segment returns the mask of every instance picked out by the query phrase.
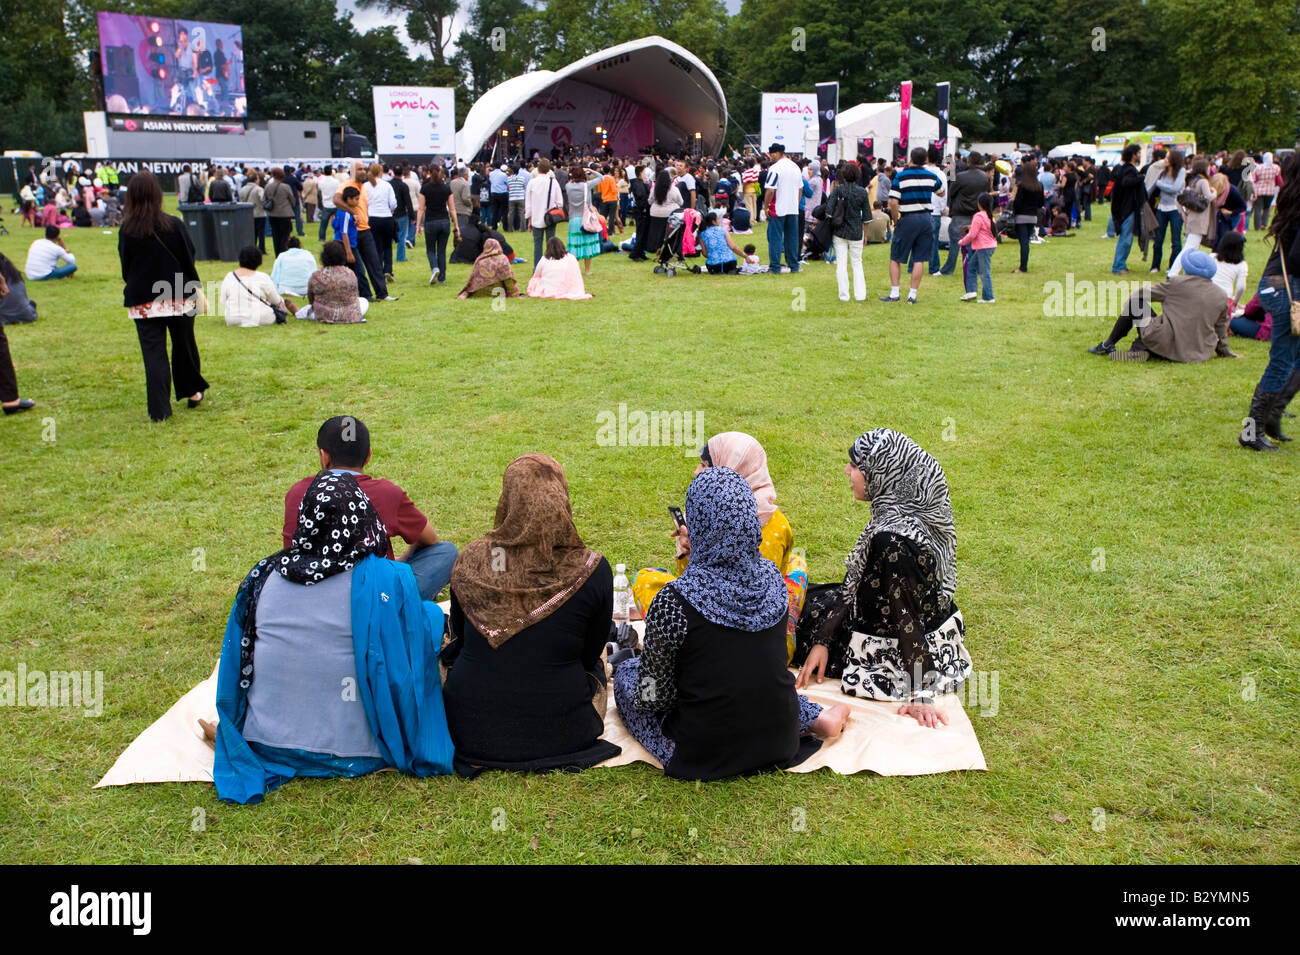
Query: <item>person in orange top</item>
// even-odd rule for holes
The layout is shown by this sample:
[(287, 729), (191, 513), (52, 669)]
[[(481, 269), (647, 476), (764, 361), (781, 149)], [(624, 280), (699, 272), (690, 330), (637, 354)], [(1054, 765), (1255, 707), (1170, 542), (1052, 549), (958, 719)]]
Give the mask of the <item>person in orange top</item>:
[(600, 213), (605, 218), (611, 232), (616, 224), (618, 231), (622, 233), (622, 224), (619, 214), (618, 191), (618, 184), (613, 176), (609, 165), (604, 165), (601, 170), (603, 177), (600, 181), (597, 188), (600, 196)]

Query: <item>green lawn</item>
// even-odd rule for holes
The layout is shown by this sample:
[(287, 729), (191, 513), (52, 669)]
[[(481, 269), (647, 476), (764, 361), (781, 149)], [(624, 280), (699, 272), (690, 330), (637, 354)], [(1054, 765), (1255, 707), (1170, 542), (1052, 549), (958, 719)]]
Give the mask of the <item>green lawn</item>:
[[(211, 392), (202, 407), (155, 426), (147, 420), (138, 343), (122, 306), (114, 235), (73, 231), (66, 237), (82, 268), (73, 280), (31, 287), (42, 320), (7, 330), (22, 391), (39, 409), (0, 422), (0, 670), (98, 669), (105, 675), (103, 715), (51, 708), (5, 709), (0, 764), (0, 860), (28, 862), (846, 862), (1292, 862), (1300, 846), (1300, 783), (1295, 748), (1300, 597), (1295, 586), (1299, 454), (1247, 454), (1235, 440), (1268, 346), (1234, 338), (1241, 360), (1123, 366), (1086, 354), (1111, 324), (1107, 317), (1044, 317), (1044, 280), (1106, 280), (1112, 250), (1096, 220), (1081, 235), (1032, 248), (1031, 275), (1014, 277), (1015, 243), (995, 254), (995, 306), (957, 303), (958, 279), (924, 279), (919, 306), (885, 305), (887, 251), (867, 249), (868, 303), (839, 303), (830, 266), (813, 262), (800, 276), (660, 277), (620, 256), (597, 260), (586, 303), (456, 301), (467, 266), (452, 266), (448, 285), (429, 289), (422, 247), (364, 326), (228, 328), (217, 318), (200, 319), (197, 335)], [(824, 772), (699, 785), (670, 781), (644, 765), (565, 776), (295, 781), (252, 808), (221, 805), (209, 784), (172, 784), (94, 791), (90, 788), (132, 739), (213, 668), (235, 587), (254, 561), (278, 548), (284, 490), (315, 467), (314, 431), (328, 415), (358, 414), (374, 435), (373, 473), (400, 481), (444, 536), (462, 545), (490, 526), (504, 464), (525, 451), (549, 452), (567, 467), (577, 524), (591, 546), (633, 568), (668, 559), (668, 504), (681, 502), (695, 463), (678, 447), (607, 447), (598, 442), (598, 415), (630, 409), (702, 413), (705, 435), (737, 428), (765, 444), (780, 499), (817, 582), (834, 579), (869, 512), (851, 498), (842, 469), (850, 443), (865, 428), (893, 426), (933, 452), (947, 470), (959, 532), (959, 594), (976, 668), (999, 674), (997, 716), (971, 713), (990, 771), (919, 778), (840, 777)], [(22, 265), (32, 234), (9, 216), (0, 250)], [(1251, 234), (1252, 276), (1259, 275), (1265, 249)], [(226, 266), (203, 264), (204, 280), (219, 280)]]

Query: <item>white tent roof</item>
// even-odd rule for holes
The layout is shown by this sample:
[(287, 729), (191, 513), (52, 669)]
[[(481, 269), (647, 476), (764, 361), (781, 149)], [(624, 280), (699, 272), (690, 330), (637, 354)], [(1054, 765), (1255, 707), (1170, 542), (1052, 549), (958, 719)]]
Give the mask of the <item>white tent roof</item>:
[(1097, 153), (1097, 148), (1095, 144), (1076, 141), (1071, 143), (1059, 145), (1050, 150), (1048, 154), (1049, 158), (1067, 158), (1078, 156), (1095, 157)]
[(456, 137), (457, 155), (469, 159), (521, 107), (537, 95), (566, 78), (626, 96), (680, 129), (687, 137), (699, 130), (704, 153), (717, 154), (723, 143), (728, 115), (725, 96), (717, 79), (705, 64), (684, 48), (664, 38), (649, 36), (599, 51), (556, 71), (540, 70), (516, 76), (492, 88), (474, 103)]
[[(837, 139), (851, 138), (858, 139), (870, 137), (876, 139), (879, 154), (886, 155), (885, 146), (898, 136), (900, 127), (901, 107), (898, 102), (880, 102), (876, 103), (862, 103), (840, 111), (837, 116)], [(939, 125), (937, 117), (913, 105), (911, 109), (909, 131), (909, 145), (927, 145), (939, 136)], [(948, 131), (948, 151), (952, 151), (961, 134), (960, 128), (949, 122)]]

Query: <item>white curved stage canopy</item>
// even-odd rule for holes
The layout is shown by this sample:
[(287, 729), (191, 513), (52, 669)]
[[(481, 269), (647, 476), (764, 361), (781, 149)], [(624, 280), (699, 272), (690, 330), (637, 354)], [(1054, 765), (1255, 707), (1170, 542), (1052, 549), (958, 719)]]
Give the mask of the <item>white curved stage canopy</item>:
[(552, 156), (552, 150), (585, 143), (598, 149), (602, 138), (596, 127), (608, 130), (608, 148), (617, 155), (634, 155), (656, 146), (665, 150), (716, 155), (723, 145), (728, 114), (724, 92), (712, 71), (689, 51), (662, 37), (652, 35), (599, 51), (556, 71), (540, 70), (516, 76), (491, 89), (474, 103), (455, 139), (458, 155), (468, 160), (504, 129), (515, 147), (522, 138), (525, 155)]

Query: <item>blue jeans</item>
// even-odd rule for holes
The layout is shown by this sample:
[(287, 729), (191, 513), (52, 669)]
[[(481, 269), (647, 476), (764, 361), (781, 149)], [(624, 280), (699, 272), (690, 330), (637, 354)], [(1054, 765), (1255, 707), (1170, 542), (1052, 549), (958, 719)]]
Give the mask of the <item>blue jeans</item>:
[[(1259, 302), (1272, 318), (1272, 327), (1269, 360), (1259, 384), (1260, 391), (1273, 393), (1281, 391), (1291, 373), (1300, 363), (1300, 339), (1292, 335), (1290, 320), (1290, 302), (1279, 277), (1262, 277), (1258, 289)], [(1291, 297), (1300, 302), (1300, 276), (1290, 278)], [(1279, 287), (1271, 285), (1275, 280)]]
[(77, 271), (77, 265), (70, 263), (66, 263), (55, 268), (48, 275), (35, 279), (31, 281), (42, 281), (46, 280), (59, 279), (70, 276)]
[(1177, 210), (1169, 211), (1156, 210), (1157, 227), (1154, 237), (1151, 264), (1152, 270), (1157, 270), (1161, 267), (1164, 240), (1167, 228), (1171, 233), (1170, 262), (1176, 260), (1182, 248), (1182, 234), (1183, 220), (1181, 214)]
[(772, 272), (779, 272), (781, 268), (781, 259), (783, 251), (791, 273), (799, 272), (799, 261), (800, 237), (798, 233), (799, 214), (770, 217), (768, 221), (768, 234), (770, 267)]
[(421, 547), (413, 553), (408, 562), (415, 576), (421, 600), (434, 600), (450, 580), (451, 572), (458, 555), (458, 548), (450, 541), (439, 541), (437, 544)]
[(942, 216), (931, 214), (931, 233), (932, 249), (928, 271), (932, 274), (936, 273), (940, 271), (940, 236), (942, 220)]
[(329, 207), (321, 206), (319, 211), (320, 219), (318, 240), (322, 243), (326, 241), (329, 223), (335, 212), (334, 207)]
[(294, 215), (296, 232), (299, 237), (304, 237), (304, 231), (301, 202), (294, 205)]
[(397, 245), (396, 262), (406, 262), (406, 239), (410, 222), (410, 216), (399, 216), (395, 218), (396, 240)]
[(1133, 240), (1134, 222), (1137, 214), (1130, 214), (1119, 229), (1112, 267), (1112, 273), (1118, 273), (1127, 268), (1127, 259), (1131, 249)]
[(404, 236), (405, 241), (409, 243), (413, 246), (416, 238), (417, 230), (417, 224), (414, 217), (408, 217), (406, 236)]
[(994, 248), (985, 249), (975, 250), (971, 253), (973, 261), (967, 291), (974, 292), (976, 274), (982, 286), (981, 299), (988, 301), (994, 300), (991, 266)]
[(1105, 234), (1105, 238), (1114, 238), (1116, 234), (1115, 231), (1113, 217), (1108, 214), (1107, 223)]
[(940, 271), (942, 275), (950, 275), (954, 273), (956, 264), (960, 257), (958, 243), (961, 237), (962, 228), (970, 226), (972, 221), (972, 216), (951, 216), (948, 234), (948, 246), (947, 255)]

